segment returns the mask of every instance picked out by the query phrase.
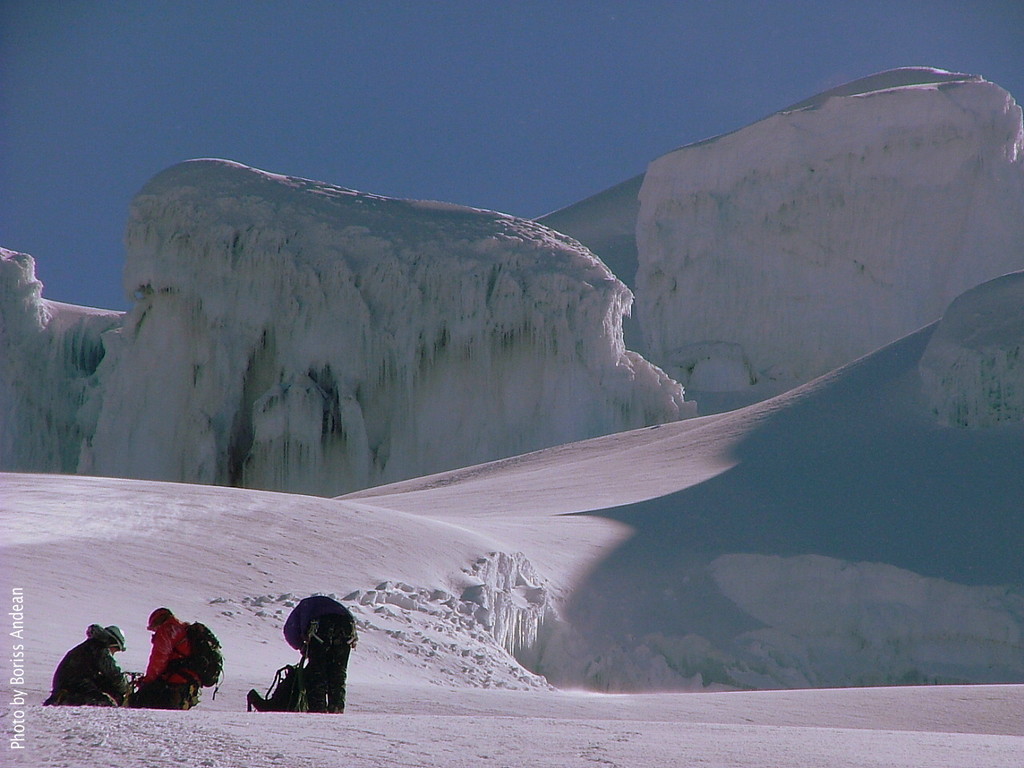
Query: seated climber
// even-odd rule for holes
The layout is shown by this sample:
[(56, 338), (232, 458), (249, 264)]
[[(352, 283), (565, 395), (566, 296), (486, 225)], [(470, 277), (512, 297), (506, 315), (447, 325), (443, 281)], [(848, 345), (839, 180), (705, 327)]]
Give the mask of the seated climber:
[(116, 626), (103, 627), (97, 623), (87, 627), (86, 640), (68, 651), (58, 666), (53, 677), (51, 694), (43, 703), (44, 705), (99, 706), (121, 706), (129, 689), (125, 677), (112, 654), (125, 650), (125, 641), (121, 630)]
[(189, 709), (198, 703), (201, 687), (195, 674), (182, 663), (191, 656), (192, 650), (187, 633), (189, 624), (180, 620), (167, 608), (159, 608), (151, 613), (148, 623), (148, 629), (153, 632), (151, 652), (146, 672), (137, 683), (137, 689), (130, 694), (127, 706), (138, 708), (169, 709)]

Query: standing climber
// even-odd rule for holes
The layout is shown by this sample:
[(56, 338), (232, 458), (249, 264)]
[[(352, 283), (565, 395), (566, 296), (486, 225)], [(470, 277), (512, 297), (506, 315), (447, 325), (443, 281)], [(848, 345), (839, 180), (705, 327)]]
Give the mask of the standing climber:
[(284, 627), (285, 639), (291, 647), (301, 651), (307, 660), (304, 676), (305, 680), (308, 712), (344, 714), (346, 690), (347, 668), (350, 652), (357, 644), (357, 632), (354, 618), (350, 611), (337, 601), (327, 596), (317, 595), (300, 600), (287, 618)]
[(57, 667), (53, 677), (51, 694), (42, 704), (47, 705), (66, 705), (121, 706), (128, 690), (125, 676), (112, 655), (116, 652), (125, 650), (125, 641), (121, 630), (116, 626), (103, 627), (93, 623), (86, 629), (86, 640), (69, 650)]

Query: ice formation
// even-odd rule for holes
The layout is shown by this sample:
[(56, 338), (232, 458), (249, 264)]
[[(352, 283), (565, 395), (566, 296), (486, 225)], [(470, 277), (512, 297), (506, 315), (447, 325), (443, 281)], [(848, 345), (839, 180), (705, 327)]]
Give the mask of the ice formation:
[(987, 427), (1006, 422), (1024, 423), (1024, 272), (1017, 272), (989, 281), (959, 296), (948, 308), (931, 339), (920, 363), (920, 374), (928, 403), (943, 423), (954, 426)]
[[(636, 239), (636, 224), (639, 207), (638, 195), (643, 179), (642, 174), (584, 200), (541, 217), (537, 221), (579, 241), (598, 256), (627, 286), (634, 290), (638, 262)], [(624, 319), (623, 332), (628, 347), (642, 353), (643, 338), (634, 312)]]
[[(599, 260), (576, 242), (536, 223), (456, 205), (390, 199), (214, 160), (183, 162), (155, 176), (133, 201), (127, 233), (126, 288), (136, 299), (127, 315), (87, 314), (71, 328), (47, 334), (65, 355), (81, 350), (68, 374), (56, 358), (51, 371), (39, 371), (39, 356), (6, 349), (17, 361), (6, 377), (84, 389), (79, 380), (90, 376), (91, 396), (52, 395), (39, 407), (23, 404), (28, 392), (5, 380), (5, 467), (232, 485), (327, 495), (629, 428), (675, 420), (692, 412), (678, 384), (623, 345), (621, 323), (632, 294)], [(10, 344), (25, 344), (20, 325), (46, 326), (47, 308), (23, 256), (4, 261), (20, 270), (4, 309)], [(52, 421), (59, 427), (26, 440), (35, 424)], [(44, 357), (57, 353), (36, 339)], [(100, 343), (99, 332), (121, 324)]]
[[(702, 377), (715, 389), (739, 389), (759, 380), (808, 381), (937, 319), (953, 297), (986, 280), (1024, 267), (1024, 135), (1020, 108), (1006, 91), (982, 78), (916, 67), (882, 73), (825, 93), (733, 133), (678, 149), (652, 162), (642, 183), (637, 231), (639, 266), (635, 289), (645, 355), (685, 385), (698, 389)], [(717, 347), (726, 357), (708, 356)]]
[(103, 334), (121, 325), (121, 313), (69, 305), (41, 299), (42, 284), (36, 279), (33, 259), (29, 255), (0, 248), (0, 467), (9, 470), (46, 470), (73, 473), (78, 466), (80, 445), (94, 430), (96, 414), (90, 403), (97, 381), (96, 371), (105, 354)]

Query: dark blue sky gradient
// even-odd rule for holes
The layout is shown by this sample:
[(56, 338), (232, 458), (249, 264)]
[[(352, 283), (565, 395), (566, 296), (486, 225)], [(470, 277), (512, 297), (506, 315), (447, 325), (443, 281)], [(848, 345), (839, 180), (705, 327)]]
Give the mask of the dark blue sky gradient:
[(984, 75), (1024, 102), (1024, 3), (1017, 0), (835, 2), (827, 1), (614, 2), (446, 0), (297, 2), (8, 0), (0, 8), (0, 246), (35, 255), (46, 298), (118, 309), (129, 306), (121, 288), (122, 238), (130, 198), (148, 179), (167, 166), (192, 157), (223, 157), (279, 173), (303, 176), (389, 196), (437, 199), (534, 217), (568, 205), (643, 171), (649, 161), (677, 146), (727, 132), (835, 85), (896, 66), (926, 65)]

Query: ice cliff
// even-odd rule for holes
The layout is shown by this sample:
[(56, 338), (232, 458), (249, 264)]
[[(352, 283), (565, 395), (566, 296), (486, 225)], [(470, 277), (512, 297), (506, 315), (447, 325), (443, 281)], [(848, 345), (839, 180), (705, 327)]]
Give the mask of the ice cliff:
[(1024, 136), (1020, 108), (1006, 91), (979, 77), (919, 68), (889, 71), (829, 91), (730, 134), (684, 147), (652, 161), (642, 182), (637, 228), (639, 263), (635, 289), (645, 355), (692, 390), (741, 390), (773, 378), (790, 383), (808, 381), (937, 319), (955, 296), (984, 281), (1024, 267)]
[[(632, 294), (600, 261), (576, 242), (538, 224), (495, 213), (439, 203), (396, 200), (258, 170), (223, 160), (185, 162), (156, 175), (133, 200), (126, 236), (125, 286), (136, 303), (86, 366), (97, 379), (81, 412), (64, 396), (55, 400), (56, 419), (73, 422), (88, 411), (88, 428), (18, 446), (7, 466), (282, 490), (326, 495), (648, 424), (675, 420), (689, 413), (679, 385), (623, 345), (621, 323)], [(43, 312), (27, 275), (19, 317)], [(43, 415), (19, 405), (15, 442)], [(62, 380), (60, 371), (45, 374), (23, 361), (30, 382)], [(50, 457), (55, 451), (67, 456), (59, 465)]]
[(75, 306), (42, 299), (42, 285), (36, 278), (32, 256), (0, 248), (0, 468), (17, 471), (45, 469), (49, 471), (71, 473), (77, 469), (82, 441), (94, 430), (96, 414), (89, 404), (97, 383), (96, 370), (106, 354), (102, 334), (120, 326), (121, 313)]

